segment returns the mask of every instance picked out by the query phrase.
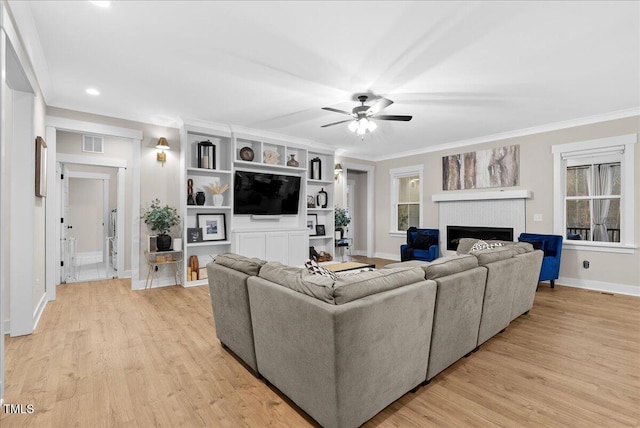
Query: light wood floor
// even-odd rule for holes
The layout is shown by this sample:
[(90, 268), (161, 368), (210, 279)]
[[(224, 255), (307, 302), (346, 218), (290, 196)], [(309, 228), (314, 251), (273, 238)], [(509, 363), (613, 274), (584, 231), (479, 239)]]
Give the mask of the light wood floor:
[[(184, 288), (174, 287), (132, 292), (128, 280), (59, 285), (56, 301), (48, 304), (36, 332), (30, 336), (6, 339), (6, 404), (34, 404), (35, 414), (9, 415), (0, 409), (0, 427), (5, 428), (21, 426), (44, 427), (206, 427), (273, 426), (294, 427), (315, 426), (313, 421), (275, 389), (254, 377), (216, 340), (207, 286)], [(557, 286), (554, 290), (542, 285), (530, 314), (518, 318), (503, 332), (482, 345), (479, 351), (453, 365), (416, 393), (407, 393), (367, 423), (365, 427), (459, 427), (472, 426), (611, 427), (638, 426), (640, 401), (640, 299)]]

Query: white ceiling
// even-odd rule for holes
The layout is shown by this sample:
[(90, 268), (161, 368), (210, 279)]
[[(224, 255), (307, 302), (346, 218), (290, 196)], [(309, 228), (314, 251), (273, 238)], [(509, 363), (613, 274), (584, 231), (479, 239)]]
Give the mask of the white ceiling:
[[(30, 50), (43, 56), (33, 61), (48, 105), (128, 119), (175, 126), (182, 119), (199, 119), (265, 130), (312, 140), (337, 147), (343, 155), (372, 159), (554, 123), (627, 110), (640, 107), (640, 2), (346, 2), (328, 1), (238, 2), (119, 1), (104, 9), (85, 1), (30, 1), (30, 9), (41, 46)], [(349, 118), (320, 109), (325, 106), (349, 110), (357, 104), (353, 95), (366, 92), (396, 101), (384, 114), (414, 115), (411, 122), (379, 122), (379, 128), (362, 141), (348, 130), (346, 124), (320, 129), (321, 125)], [(97, 98), (84, 93), (87, 87), (96, 87), (103, 93)]]

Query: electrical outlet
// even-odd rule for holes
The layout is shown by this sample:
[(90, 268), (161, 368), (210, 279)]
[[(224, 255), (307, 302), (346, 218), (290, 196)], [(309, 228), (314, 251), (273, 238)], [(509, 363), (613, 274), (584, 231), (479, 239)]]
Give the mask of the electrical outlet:
[(583, 263), (583, 268), (585, 269), (589, 269), (590, 266), (590, 262), (588, 260), (584, 260)]
[(534, 214), (533, 217), (533, 221), (539, 222), (543, 221), (543, 217), (542, 214)]

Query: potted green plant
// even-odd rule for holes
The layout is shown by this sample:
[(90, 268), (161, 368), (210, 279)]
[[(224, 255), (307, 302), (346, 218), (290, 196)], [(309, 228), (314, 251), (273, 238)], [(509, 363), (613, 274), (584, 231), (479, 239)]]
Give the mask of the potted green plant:
[(169, 206), (170, 205), (161, 206), (158, 198), (152, 201), (150, 207), (143, 213), (142, 218), (146, 224), (150, 226), (151, 230), (157, 233), (157, 247), (159, 251), (168, 251), (171, 247), (172, 238), (168, 234), (169, 230), (180, 223), (180, 217), (178, 214), (177, 209)]
[(344, 235), (344, 228), (350, 223), (350, 219), (349, 214), (347, 209), (343, 208), (335, 207), (335, 223), (336, 239), (342, 239)]

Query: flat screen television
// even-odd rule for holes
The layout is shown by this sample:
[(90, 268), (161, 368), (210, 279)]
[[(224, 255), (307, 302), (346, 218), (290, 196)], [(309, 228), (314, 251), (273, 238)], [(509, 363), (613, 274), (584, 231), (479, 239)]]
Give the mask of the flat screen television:
[(246, 171), (236, 171), (234, 179), (234, 214), (272, 215), (293, 215), (298, 214), (300, 191), (300, 176), (294, 176)]

